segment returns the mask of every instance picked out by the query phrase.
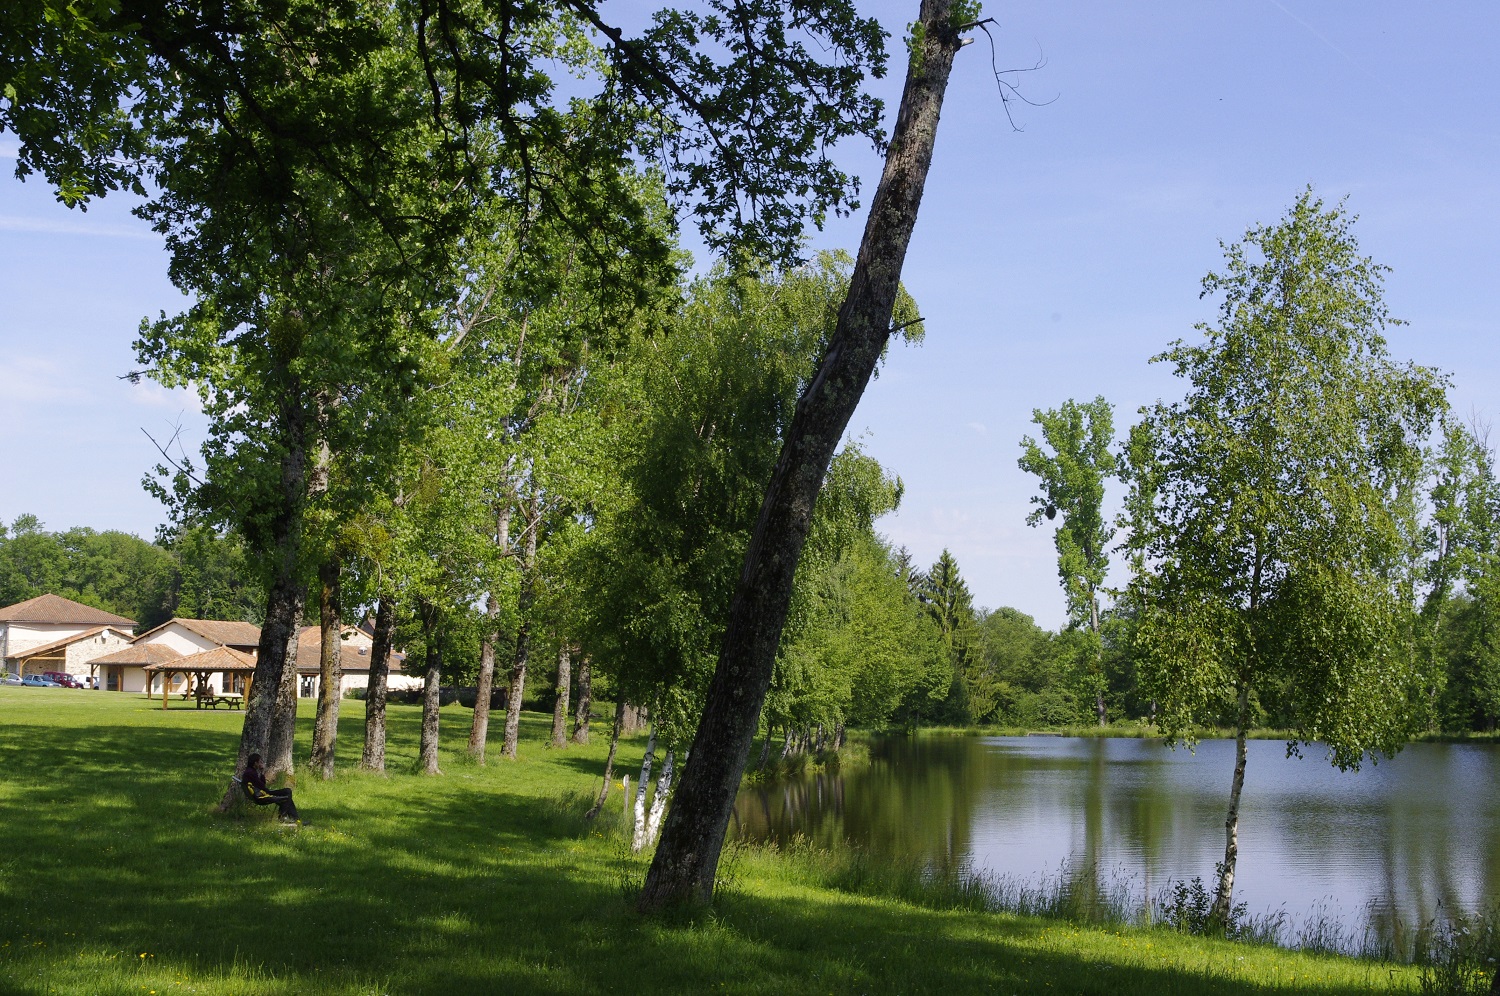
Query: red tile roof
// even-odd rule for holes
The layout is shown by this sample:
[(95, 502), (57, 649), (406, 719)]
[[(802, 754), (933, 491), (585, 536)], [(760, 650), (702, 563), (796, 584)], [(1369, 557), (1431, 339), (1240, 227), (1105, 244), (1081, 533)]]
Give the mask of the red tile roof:
[(109, 625), (132, 628), (137, 624), (133, 620), (76, 602), (51, 593), (47, 593), (0, 609), (0, 622), (71, 624), (96, 626)]
[(53, 650), (65, 647), (73, 643), (94, 637), (106, 630), (112, 630), (127, 640), (131, 639), (131, 634), (122, 628), (113, 626), (99, 626), (79, 634), (61, 639), (42, 645), (13, 653), (10, 658), (17, 660), (21, 660), (47, 653)]
[(255, 662), (253, 657), (232, 648), (223, 646), (175, 659), (149, 664), (143, 669), (150, 672), (173, 671), (211, 671), (254, 672)]
[(176, 624), (194, 633), (222, 646), (227, 646), (239, 648), (257, 646), (260, 638), (260, 627), (246, 622), (194, 619), (186, 618), (174, 618), (142, 634), (136, 638), (138, 642), (167, 627)]
[(143, 666), (177, 659), (182, 656), (178, 651), (168, 645), (152, 643), (148, 644), (137, 643), (116, 652), (96, 658), (89, 663), (94, 666), (107, 665)]

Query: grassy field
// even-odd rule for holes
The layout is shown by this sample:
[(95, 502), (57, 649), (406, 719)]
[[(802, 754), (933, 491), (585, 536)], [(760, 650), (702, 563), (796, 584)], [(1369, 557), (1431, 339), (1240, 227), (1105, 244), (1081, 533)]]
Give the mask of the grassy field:
[[(443, 777), (408, 774), (416, 755), (416, 707), (392, 708), (390, 777), (353, 772), (362, 730), (363, 704), (345, 702), (336, 780), (298, 782), (296, 797), (310, 827), (278, 826), (272, 809), (232, 818), (210, 813), (231, 772), (241, 714), (162, 708), (135, 695), (0, 687), (0, 993), (168, 994), (767, 993), (1357, 993), (1418, 990), (1413, 969), (1190, 938), (1161, 930), (1109, 930), (1007, 916), (927, 908), (890, 898), (845, 893), (810, 882), (798, 859), (764, 850), (737, 850), (714, 909), (693, 915), (642, 920), (629, 907), (646, 867), (622, 846), (619, 785), (599, 826), (579, 817), (597, 786), (605, 747), (601, 723), (591, 746), (557, 751), (542, 744), (550, 717), (525, 716), (520, 761), (474, 766), (461, 757), (470, 711), (454, 705), (443, 710)], [(311, 738), (311, 702), (304, 702), (298, 761)], [(623, 744), (621, 762), (639, 767), (642, 744)]]

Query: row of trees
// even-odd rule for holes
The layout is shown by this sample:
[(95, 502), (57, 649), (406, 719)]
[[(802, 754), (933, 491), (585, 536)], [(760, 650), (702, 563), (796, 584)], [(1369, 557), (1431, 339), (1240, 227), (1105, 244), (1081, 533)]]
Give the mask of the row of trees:
[[(629, 452), (629, 382), (610, 375), (640, 364), (640, 340), (658, 336), (685, 296), (673, 247), (677, 209), (689, 213), (734, 280), (758, 273), (794, 274), (804, 224), (853, 207), (858, 185), (829, 158), (840, 139), (861, 135), (884, 145), (879, 106), (861, 87), (885, 69), (885, 32), (843, 0), (798, 4), (737, 0), (661, 10), (636, 38), (610, 24), (591, 0), (528, 4), (315, 2), (182, 4), (140, 0), (82, 8), (46, 1), (0, 13), (1, 127), (19, 136), (18, 174), (43, 173), (69, 205), (127, 186), (147, 198), (138, 213), (167, 238), (173, 280), (194, 302), (186, 312), (145, 324), (137, 348), (142, 376), (198, 390), (212, 427), (199, 464), (163, 468), (162, 491), (182, 521), (203, 521), (241, 536), (267, 591), (256, 675), (240, 750), (290, 767), (294, 637), (306, 604), (316, 603), (325, 634), (325, 689), (338, 686), (331, 636), (349, 605), (377, 603), (376, 675), (368, 704), (366, 765), (381, 765), (382, 663), (397, 616), (413, 618), (428, 680), (422, 764), (436, 771), (436, 692), (454, 619), (476, 599), (485, 606), (479, 684), (503, 653), (517, 708), (531, 659), (548, 641), (625, 640), (591, 613), (568, 565), (611, 534), (612, 503), (646, 498), (641, 467), (622, 477), (600, 469)], [(708, 895), (734, 788), (772, 677), (816, 498), (857, 400), (892, 332), (900, 268), (923, 188), (950, 63), (977, 6), (927, 0), (913, 29), (908, 83), (867, 232), (831, 327), (807, 328), (780, 403), (745, 468), (730, 461), (690, 479), (687, 501), (715, 473), (750, 472), (768, 451), (781, 454), (756, 483), (766, 500), (734, 498), (733, 510), (760, 507), (732, 595), (704, 723), (642, 904)], [(643, 668), (690, 692), (713, 628), (694, 625), (719, 609), (726, 574), (663, 578), (662, 601), (639, 605), (638, 625), (666, 625), (671, 637)], [(320, 701), (312, 766), (330, 773), (338, 699)], [(821, 529), (830, 565), (844, 555), (851, 517)], [(702, 456), (724, 458), (710, 443), (732, 425), (701, 424)], [(473, 749), (483, 751), (488, 696), (481, 696)], [(652, 700), (663, 723), (688, 711)], [(515, 714), (507, 715), (504, 751), (514, 753)]]

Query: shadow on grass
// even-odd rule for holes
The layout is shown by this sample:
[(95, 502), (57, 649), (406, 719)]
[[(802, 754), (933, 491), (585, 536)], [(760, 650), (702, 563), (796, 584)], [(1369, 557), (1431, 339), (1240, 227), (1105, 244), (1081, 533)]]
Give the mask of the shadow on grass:
[[(443, 778), (356, 775), (297, 786), (298, 800), (315, 825), (296, 831), (267, 820), (210, 815), (238, 744), (238, 724), (189, 729), (140, 723), (130, 720), (57, 727), (33, 722), (0, 726), (0, 830), (6, 843), (0, 867), (0, 988), (6, 991), (141, 992), (178, 979), (212, 992), (570, 993), (587, 991), (912, 992), (1263, 993), (1287, 988), (1206, 978), (1202, 970), (1102, 964), (1093, 954), (1051, 950), (1038, 939), (1057, 924), (936, 911), (772, 882), (734, 887), (712, 912), (676, 919), (641, 919), (630, 910), (628, 884), (645, 870), (608, 831), (581, 823), (578, 803), (596, 783), (604, 746), (515, 765), (460, 769)], [(415, 712), (392, 715), (392, 743), (415, 743)], [(340, 764), (351, 765), (360, 748), (357, 727), (341, 727)], [(468, 725), (446, 723), (457, 751)], [(393, 769), (414, 750), (393, 749)], [(1329, 987), (1320, 992), (1353, 993), (1367, 989)]]

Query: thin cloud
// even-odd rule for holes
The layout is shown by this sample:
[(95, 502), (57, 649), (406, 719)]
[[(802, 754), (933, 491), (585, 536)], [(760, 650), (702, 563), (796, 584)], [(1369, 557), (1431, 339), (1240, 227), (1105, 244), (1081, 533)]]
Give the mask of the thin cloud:
[(0, 232), (10, 232), (52, 235), (74, 235), (159, 241), (159, 236), (145, 227), (138, 228), (85, 221), (29, 218), (10, 215), (0, 215)]

